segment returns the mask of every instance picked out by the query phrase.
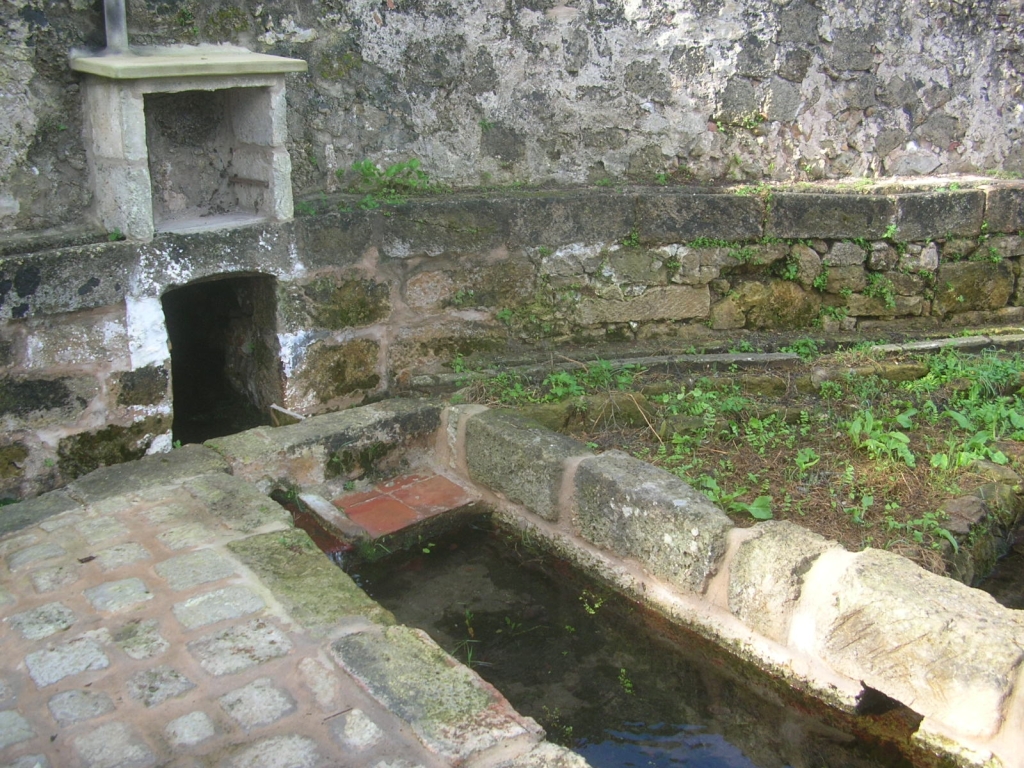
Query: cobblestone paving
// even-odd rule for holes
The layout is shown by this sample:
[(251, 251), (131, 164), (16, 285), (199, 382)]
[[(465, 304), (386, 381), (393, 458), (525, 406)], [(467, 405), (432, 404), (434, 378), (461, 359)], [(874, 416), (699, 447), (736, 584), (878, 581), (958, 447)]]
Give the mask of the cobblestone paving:
[(409, 725), (381, 706), (339, 668), (330, 655), (330, 638), (315, 638), (293, 621), (268, 589), (224, 547), (256, 530), (263, 534), (290, 527), (282, 517), (215, 516), (196, 494), (202, 487), (230, 487), (232, 477), (213, 475), (165, 487), (120, 493), (85, 504), (0, 539), (0, 765), (25, 767), (126, 768), (163, 765), (260, 767), (371, 766), (382, 768), (431, 768), (449, 763), (423, 746)]

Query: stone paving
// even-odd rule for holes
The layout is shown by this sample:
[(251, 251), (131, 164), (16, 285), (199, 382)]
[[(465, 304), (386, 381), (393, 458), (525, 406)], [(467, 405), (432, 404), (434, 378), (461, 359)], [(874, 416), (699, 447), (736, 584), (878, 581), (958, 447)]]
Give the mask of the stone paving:
[[(303, 768), (317, 766), (432, 767), (445, 765), (580, 766), (582, 759), (541, 741), (543, 733), (534, 722), (517, 714), (497, 692), (415, 630), (399, 626), (320, 553), (283, 508), (237, 477), (207, 448), (187, 447), (170, 456), (98, 471), (56, 494), (13, 507), (16, 519), (33, 523), (0, 538), (0, 640), (0, 766), (127, 768), (150, 766)], [(420, 476), (375, 493), (374, 500), (404, 495), (420, 519), (466, 493), (445, 478)]]

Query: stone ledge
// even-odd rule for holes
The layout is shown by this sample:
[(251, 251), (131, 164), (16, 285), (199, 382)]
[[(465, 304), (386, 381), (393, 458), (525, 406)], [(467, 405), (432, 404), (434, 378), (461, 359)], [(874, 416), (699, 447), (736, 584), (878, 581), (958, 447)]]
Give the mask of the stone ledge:
[(145, 457), (137, 461), (98, 469), (74, 481), (65, 489), (69, 496), (86, 504), (90, 504), (117, 496), (129, 494), (151, 486), (180, 484), (191, 478), (204, 474), (215, 473), (227, 474), (230, 470), (228, 463), (214, 451), (198, 445), (189, 445), (169, 452)]
[(419, 739), (431, 751), (455, 765), (462, 765), (472, 760), (485, 760), (487, 754), (506, 749), (524, 751), (543, 737), (543, 731), (532, 719), (519, 715), (496, 689), (446, 653), (424, 632), (403, 626), (368, 630), (343, 637), (332, 643), (331, 651), (338, 664), (384, 706), (410, 724)]
[(831, 558), (821, 558), (808, 574), (807, 581), (817, 580), (830, 597), (813, 605), (813, 644), (822, 659), (836, 670), (860, 681), (969, 738), (991, 738), (999, 731), (1024, 658), (1024, 617), (997, 604), (989, 595), (971, 589), (951, 579), (932, 574), (900, 556), (872, 548), (856, 554), (844, 553), (845, 566), (838, 573)]
[(726, 537), (733, 524), (724, 513), (691, 487), (670, 473), (618, 451), (613, 451), (581, 461), (575, 475), (572, 514), (573, 527), (583, 539), (620, 557), (635, 559), (656, 576), (689, 593), (703, 594), (711, 578), (717, 571), (726, 549)]
[(379, 458), (414, 439), (434, 433), (440, 426), (441, 405), (432, 401), (399, 399), (310, 418), (295, 424), (275, 428), (261, 427), (237, 434), (208, 441), (205, 445), (226, 458), (236, 476), (255, 482), (287, 482), (304, 486), (319, 484), (332, 475), (341, 475), (349, 462), (360, 464)]
[(514, 503), (522, 504), (532, 512), (549, 521), (557, 521), (559, 514), (559, 498), (562, 482), (564, 461), (572, 457), (593, 455), (582, 443), (550, 431), (512, 412), (493, 410), (469, 417), (465, 426), (465, 452), (469, 475), (471, 479), (501, 494)]

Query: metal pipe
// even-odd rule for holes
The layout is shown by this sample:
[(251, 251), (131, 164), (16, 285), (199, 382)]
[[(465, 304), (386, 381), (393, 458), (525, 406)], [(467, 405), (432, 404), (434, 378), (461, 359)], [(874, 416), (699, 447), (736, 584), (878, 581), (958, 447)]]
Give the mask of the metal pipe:
[(106, 40), (106, 52), (112, 54), (123, 54), (128, 53), (128, 41), (125, 0), (104, 0), (104, 9)]

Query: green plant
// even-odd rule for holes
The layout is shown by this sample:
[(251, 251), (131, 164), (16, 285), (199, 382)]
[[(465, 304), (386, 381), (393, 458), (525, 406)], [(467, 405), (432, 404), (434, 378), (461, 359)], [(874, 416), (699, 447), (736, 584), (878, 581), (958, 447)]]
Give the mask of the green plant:
[(115, 227), (112, 231), (108, 233), (107, 238), (109, 242), (121, 241), (126, 239), (123, 233), (119, 227)]
[(628, 676), (626, 668), (620, 668), (617, 679), (620, 686), (626, 695), (634, 695), (634, 687), (632, 682)]
[(882, 237), (887, 240), (896, 240), (896, 224), (891, 224), (885, 228), (885, 232), (882, 233)]
[(879, 273), (870, 273), (867, 278), (867, 284), (864, 290), (864, 295), (871, 298), (875, 298), (883, 302), (886, 308), (893, 309), (896, 307), (896, 298), (894, 285), (890, 279)]
[[(909, 447), (910, 440), (906, 434), (897, 430), (886, 430), (882, 422), (876, 420), (871, 410), (867, 410), (847, 423), (846, 427), (847, 433), (856, 448), (865, 450), (874, 459), (884, 458), (891, 460), (899, 457), (908, 467), (916, 466), (916, 459)], [(903, 424), (909, 423), (909, 416), (901, 414), (904, 419)]]
[(828, 284), (828, 270), (825, 266), (820, 273), (816, 276), (812, 282), (812, 287), (821, 292), (826, 291)]
[(604, 187), (609, 187), (613, 185), (613, 180), (608, 177), (603, 177), (595, 182), (597, 186)]
[(589, 615), (594, 616), (597, 612), (605, 603), (607, 598), (599, 596), (588, 590), (584, 589), (579, 597), (581, 603), (584, 611)]
[(317, 210), (316, 205), (310, 201), (300, 201), (295, 203), (294, 210), (297, 215), (304, 216), (310, 216), (316, 214)]
[[(353, 164), (352, 170), (357, 177), (351, 186), (351, 191), (366, 194), (359, 206), (367, 210), (372, 210), (382, 203), (397, 204), (404, 203), (408, 194), (428, 192), (435, 188), (426, 172), (420, 169), (421, 162), (415, 158), (397, 162), (383, 169), (368, 158)], [(339, 168), (336, 173), (340, 179), (344, 176), (344, 170)]]
[(481, 119), (478, 123), (483, 133), (485, 133), (489, 131), (495, 127), (494, 123), (486, 119)]
[(640, 244), (640, 236), (638, 228), (635, 225), (631, 230), (628, 236), (625, 237), (622, 241), (622, 245), (629, 248), (637, 248)]
[(798, 339), (789, 345), (782, 347), (780, 351), (797, 354), (805, 361), (810, 361), (819, 355), (819, 349), (818, 344), (815, 340), (808, 338), (803, 339)]
[(805, 447), (798, 450), (794, 460), (798, 468), (801, 473), (806, 473), (808, 469), (820, 463), (821, 457), (815, 449), (811, 447)]

